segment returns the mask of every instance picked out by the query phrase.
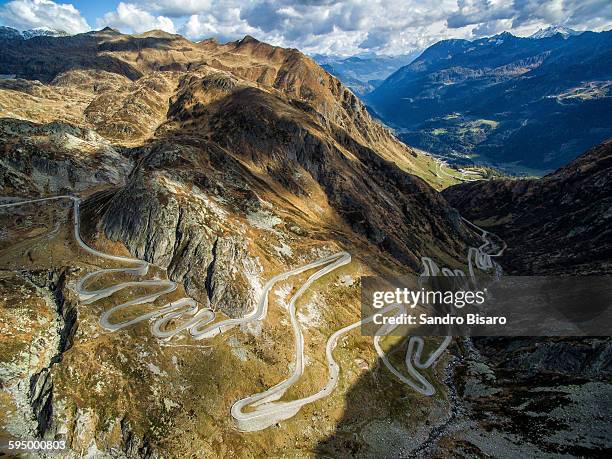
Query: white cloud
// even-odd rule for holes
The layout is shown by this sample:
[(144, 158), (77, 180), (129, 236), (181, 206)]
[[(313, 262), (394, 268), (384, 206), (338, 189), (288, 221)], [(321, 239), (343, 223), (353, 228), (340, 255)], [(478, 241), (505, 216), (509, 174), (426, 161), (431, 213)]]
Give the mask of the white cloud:
[(266, 35), (266, 39), (276, 44), (277, 37), (266, 34), (260, 29), (251, 25), (240, 17), (241, 12), (240, 8), (229, 5), (221, 11), (218, 10), (214, 13), (204, 13), (191, 15), (180, 30), (186, 37), (195, 40), (206, 38), (214, 37), (222, 41), (234, 40), (243, 37), (248, 34), (260, 36)]
[[(424, 48), (440, 40), (451, 38), (475, 38), (507, 31), (519, 35), (528, 35), (540, 28), (555, 24), (559, 24), (579, 30), (608, 30), (612, 24), (612, 2), (607, 0), (451, 0), (424, 1), (420, 0), (126, 0), (97, 20), (97, 27), (109, 25), (125, 32), (141, 32), (156, 28), (171, 32), (178, 31), (193, 40), (214, 37), (222, 41), (236, 40), (248, 34), (266, 42), (287, 47), (295, 47), (309, 53), (343, 54), (347, 55), (360, 53), (401, 54)], [(49, 0), (12, 0), (0, 8), (0, 21), (18, 28), (45, 27), (64, 29), (69, 32), (86, 31), (89, 27), (76, 8), (69, 4), (59, 4)]]
[(453, 28), (474, 25), (476, 35), (483, 35), (489, 31), (497, 30), (501, 27), (515, 34), (522, 35), (530, 34), (538, 29), (552, 25), (562, 25), (580, 30), (600, 30), (609, 29), (612, 24), (612, 3), (608, 0), (515, 0), (511, 2), (506, 2), (502, 0), (457, 0), (457, 10), (450, 14), (448, 18), (448, 27)]
[(90, 27), (77, 9), (71, 4), (59, 4), (49, 0), (12, 0), (0, 7), (0, 21), (4, 24), (21, 30), (41, 27), (58, 30), (62, 30), (69, 33), (77, 33), (89, 31)]
[(158, 14), (170, 17), (180, 17), (208, 11), (213, 7), (213, 0), (137, 0), (137, 2)]
[(159, 29), (171, 33), (176, 33), (173, 21), (170, 18), (160, 15), (156, 17), (136, 4), (120, 2), (115, 11), (106, 13), (102, 18), (97, 21), (99, 27), (110, 26), (118, 29), (124, 32), (131, 32), (140, 33), (154, 29)]
[[(384, 54), (401, 54), (424, 48), (440, 40), (450, 38), (474, 38), (508, 31), (520, 35), (528, 35), (540, 28), (559, 23), (572, 28), (601, 30), (612, 23), (612, 3), (608, 0), (440, 0), (433, 2), (415, 0), (213, 0), (211, 8), (207, 5), (204, 11), (192, 13), (180, 30), (190, 38), (199, 39), (214, 36), (222, 40), (235, 39), (250, 33), (259, 39), (284, 46), (296, 47), (306, 52), (346, 54), (369, 52)], [(180, 2), (187, 8), (198, 1), (167, 0), (177, 9)]]
[[(430, 44), (441, 35), (429, 36), (428, 31), (438, 30), (444, 36), (444, 25), (448, 12), (456, 8), (456, 0), (441, 0), (436, 8), (424, 6), (420, 0), (407, 0), (400, 2), (393, 0), (309, 0), (305, 1), (287, 0), (222, 0), (214, 2), (214, 8), (198, 14), (191, 15), (180, 31), (193, 40), (214, 36), (222, 40), (232, 40), (249, 34), (270, 43), (288, 47), (295, 47), (309, 53), (352, 54), (368, 51), (400, 54)], [(460, 30), (455, 35), (462, 36), (467, 34)]]

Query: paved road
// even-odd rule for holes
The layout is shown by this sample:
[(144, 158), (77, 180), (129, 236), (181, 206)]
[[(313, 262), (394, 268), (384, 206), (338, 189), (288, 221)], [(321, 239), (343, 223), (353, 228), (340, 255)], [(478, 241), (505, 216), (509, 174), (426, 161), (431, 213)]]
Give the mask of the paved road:
[[(105, 274), (120, 273), (142, 276), (147, 275), (150, 264), (142, 260), (103, 253), (88, 245), (82, 239), (80, 229), (80, 198), (66, 195), (60, 196), (0, 204), (0, 209), (32, 203), (55, 200), (71, 200), (74, 206), (73, 219), (74, 236), (79, 246), (89, 253), (105, 259), (131, 265), (123, 268), (102, 268), (85, 275), (75, 284), (75, 290), (84, 304), (93, 303), (126, 288), (135, 287), (157, 287), (155, 293), (140, 296), (115, 306), (104, 312), (100, 319), (101, 326), (112, 332), (148, 320), (152, 320), (152, 334), (165, 341), (186, 330), (196, 339), (209, 338), (239, 325), (264, 319), (267, 315), (269, 294), (275, 284), (290, 277), (318, 268), (300, 287), (290, 300), (289, 309), (292, 329), (295, 339), (294, 367), (288, 378), (263, 392), (239, 400), (231, 407), (231, 413), (239, 429), (245, 431), (261, 430), (293, 416), (305, 405), (330, 395), (337, 385), (340, 369), (333, 357), (333, 351), (339, 339), (347, 333), (373, 320), (373, 316), (360, 320), (337, 331), (330, 336), (326, 344), (326, 358), (328, 366), (328, 378), (326, 384), (317, 392), (306, 397), (289, 401), (280, 401), (287, 390), (299, 380), (304, 371), (304, 338), (296, 315), (296, 303), (316, 280), (351, 262), (351, 255), (347, 252), (339, 252), (277, 275), (270, 279), (264, 287), (262, 296), (254, 309), (241, 318), (229, 319), (214, 323), (216, 313), (206, 308), (200, 309), (192, 298), (183, 298), (127, 321), (116, 323), (111, 321), (111, 317), (119, 311), (134, 306), (153, 302), (161, 296), (176, 290), (178, 284), (169, 280), (140, 280), (118, 283), (105, 288), (90, 290), (85, 286), (94, 278)], [(395, 368), (388, 359), (380, 343), (383, 336), (375, 336), (374, 341), (376, 352), (385, 366), (403, 382), (424, 395), (434, 395), (435, 389), (419, 371), (433, 366), (452, 340), (446, 336), (439, 346), (424, 362), (422, 354), (425, 342), (419, 337), (411, 337), (408, 344), (405, 363), (409, 378)], [(488, 272), (494, 265), (490, 257), (500, 256), (505, 248), (505, 243), (495, 255), (486, 252), (494, 247), (491, 234), (464, 219), (470, 227), (479, 232), (484, 244), (477, 248), (470, 248), (468, 254), (468, 273), (474, 278), (474, 267)], [(424, 276), (465, 276), (464, 272), (458, 269), (440, 268), (431, 258), (423, 257)], [(391, 305), (379, 312), (399, 315), (405, 313), (403, 305)], [(384, 325), (379, 331), (379, 335), (389, 335), (396, 326)], [(171, 320), (188, 318), (173, 329), (166, 329)]]
[[(419, 373), (418, 369), (426, 369), (433, 365), (438, 358), (451, 342), (452, 338), (448, 335), (424, 363), (421, 359), (424, 341), (421, 337), (410, 337), (405, 360), (405, 365), (408, 372), (419, 384), (416, 384), (407, 379), (388, 362), (379, 344), (381, 337), (377, 335), (374, 340), (374, 344), (380, 357), (393, 374), (422, 394), (432, 396), (436, 391), (429, 381)], [(478, 233), (484, 243), (478, 247), (469, 247), (467, 257), (468, 274), (471, 279), (476, 279), (475, 268), (481, 271), (488, 272), (495, 270), (495, 276), (501, 275), (501, 268), (491, 259), (501, 256), (506, 248), (506, 244), (503, 240), (498, 248), (493, 239), (498, 237), (479, 227), (466, 219), (461, 217), (468, 227)], [(460, 277), (465, 278), (466, 274), (463, 270), (440, 267), (429, 257), (422, 257), (423, 269), (422, 277), (435, 276)], [(495, 249), (499, 250), (491, 254)]]
[(461, 169), (457, 170), (462, 176), (452, 175), (444, 170), (444, 167), (450, 167), (447, 162), (439, 158), (435, 158), (435, 175), (441, 178), (443, 175), (449, 177), (453, 179), (458, 180), (465, 182), (477, 181), (482, 180), (480, 177), (469, 177), (470, 175), (474, 176), (479, 174), (478, 172)]

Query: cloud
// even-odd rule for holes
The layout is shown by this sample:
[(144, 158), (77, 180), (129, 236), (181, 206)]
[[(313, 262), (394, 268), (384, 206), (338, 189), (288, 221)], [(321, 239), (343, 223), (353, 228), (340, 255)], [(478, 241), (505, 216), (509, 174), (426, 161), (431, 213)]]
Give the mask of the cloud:
[(77, 9), (72, 4), (59, 4), (49, 0), (12, 0), (0, 7), (0, 21), (4, 24), (21, 30), (41, 27), (58, 30), (62, 30), (69, 33), (77, 33), (89, 31), (90, 27)]
[[(517, 35), (528, 35), (541, 28), (558, 24), (580, 30), (608, 30), (612, 22), (612, 1), (604, 0), (438, 0), (432, 3), (421, 0), (125, 0), (96, 20), (97, 27), (109, 25), (125, 32), (141, 32), (156, 28), (171, 32), (178, 32), (193, 40), (215, 37), (221, 41), (237, 40), (247, 34), (275, 45), (298, 48), (306, 52), (349, 55), (363, 53), (400, 54), (422, 49), (440, 40), (451, 38), (463, 38), (470, 39), (508, 31)], [(12, 0), (0, 8), (0, 21), (18, 28), (45, 27), (60, 28), (70, 32), (80, 32), (88, 29), (88, 25), (73, 5), (55, 3), (50, 0)]]
[(534, 23), (547, 24), (559, 24), (581, 30), (598, 30), (609, 29), (612, 24), (612, 3), (608, 0), (555, 0), (543, 3), (532, 0), (515, 0), (514, 4), (518, 11), (512, 26), (516, 28)]
[(173, 18), (176, 18), (203, 12), (211, 10), (213, 7), (213, 3), (215, 3), (214, 7), (217, 8), (217, 2), (213, 0), (135, 0), (141, 7), (146, 8), (158, 14)]
[[(215, 8), (198, 14), (191, 15), (180, 31), (192, 39), (202, 39), (212, 35), (222, 39), (236, 39), (248, 34), (269, 42), (283, 46), (299, 48), (304, 51), (314, 53), (354, 54), (366, 51), (396, 54), (407, 52), (431, 43), (437, 39), (440, 34), (426, 38), (428, 31), (438, 30), (444, 36), (444, 25), (448, 12), (456, 8), (456, 0), (441, 0), (435, 8), (425, 5), (419, 0), (405, 0), (401, 2), (393, 0), (312, 0), (308, 1), (284, 0), (253, 0), (249, 2), (233, 0), (214, 1)], [(457, 36), (469, 36), (469, 31), (457, 31)]]
[[(337, 53), (346, 55), (360, 53), (396, 54), (412, 52), (447, 38), (475, 38), (509, 31), (518, 35), (528, 35), (543, 27), (560, 24), (580, 30), (589, 29), (601, 30), (612, 23), (612, 2), (605, 0), (439, 0), (435, 2), (424, 2), (420, 0), (249, 0), (214, 0), (212, 7), (206, 7), (206, 11), (193, 13), (180, 31), (193, 40), (214, 36), (221, 39), (235, 39), (247, 34), (275, 44), (299, 48), (308, 53)], [(180, 0), (173, 0), (176, 9)], [(191, 6), (196, 0), (188, 2)]]
[(221, 41), (229, 41), (244, 37), (246, 34), (255, 35), (260, 37), (265, 36), (268, 41), (278, 44), (276, 37), (271, 34), (267, 34), (257, 27), (251, 25), (240, 17), (241, 11), (239, 7), (233, 6), (231, 2), (224, 2), (224, 7), (217, 8), (215, 12), (208, 12), (191, 15), (180, 30), (180, 32), (190, 39), (197, 40), (204, 38), (214, 37)]
[(99, 27), (110, 26), (125, 32), (131, 32), (140, 33), (154, 29), (159, 29), (171, 33), (176, 33), (174, 22), (171, 19), (162, 15), (156, 16), (153, 15), (136, 4), (120, 2), (115, 11), (106, 13), (102, 18), (98, 19), (97, 23)]
[(458, 9), (449, 15), (447, 21), (448, 27), (453, 29), (464, 27), (468, 25), (475, 25), (487, 28), (487, 24), (502, 20), (507, 20), (512, 18), (517, 13), (511, 2), (483, 0), (458, 0), (457, 5)]
[(511, 2), (506, 2), (502, 0), (457, 0), (457, 10), (450, 14), (447, 21), (448, 27), (452, 29), (475, 25), (474, 35), (481, 35), (502, 29), (521, 35), (529, 34), (540, 28), (552, 25), (562, 25), (580, 30), (602, 30), (610, 27), (612, 20), (612, 3), (608, 0), (515, 0)]

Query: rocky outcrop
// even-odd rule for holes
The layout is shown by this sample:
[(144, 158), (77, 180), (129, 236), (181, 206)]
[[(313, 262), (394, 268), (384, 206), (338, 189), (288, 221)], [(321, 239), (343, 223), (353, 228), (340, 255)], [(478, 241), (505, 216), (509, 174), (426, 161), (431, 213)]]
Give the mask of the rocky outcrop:
[(481, 353), (491, 356), (490, 364), (507, 372), (515, 372), (515, 379), (527, 380), (531, 378), (541, 378), (545, 375), (570, 381), (574, 381), (584, 379), (604, 381), (612, 381), (612, 342), (607, 339), (578, 340), (574, 338), (552, 338), (548, 339), (528, 338), (509, 338), (479, 338), (474, 341)]
[(38, 273), (33, 276), (29, 276), (30, 280), (41, 289), (49, 292), (53, 298), (58, 321), (58, 342), (57, 349), (46, 367), (31, 376), (29, 394), (32, 410), (36, 420), (38, 434), (41, 438), (50, 439), (55, 439), (64, 421), (54, 416), (53, 393), (53, 379), (52, 366), (62, 361), (62, 354), (69, 349), (78, 325), (78, 320), (76, 304), (63, 296), (66, 288), (66, 278), (67, 274), (65, 270)]
[(60, 122), (45, 124), (39, 124), (13, 119), (2, 119), (0, 123), (0, 146), (4, 151), (0, 163), (3, 167), (0, 171), (0, 185), (5, 195), (30, 195), (57, 194), (82, 191), (93, 186), (123, 183), (132, 166), (131, 161), (120, 153), (107, 141), (94, 131)]
[[(210, 194), (210, 181), (202, 174), (173, 170), (172, 165), (182, 161), (180, 146), (162, 144), (153, 149), (130, 177), (128, 184), (100, 202), (94, 202), (93, 206), (104, 206), (101, 227), (110, 240), (123, 242), (134, 256), (165, 268), (170, 279), (183, 283), (186, 292), (204, 305), (219, 309), (232, 316), (238, 315), (252, 308), (256, 299), (245, 273), (249, 264), (246, 240), (237, 227), (231, 234), (224, 230), (224, 222), (227, 212)], [(186, 149), (181, 153), (188, 154), (190, 150)]]
[[(457, 241), (457, 235), (465, 239), (458, 216), (428, 185), (418, 178), (405, 173), (393, 163), (384, 159), (373, 149), (358, 141), (345, 130), (337, 126), (328, 128), (318, 116), (306, 117), (302, 110), (279, 97), (255, 88), (237, 88), (233, 93), (206, 105), (206, 109), (196, 113), (188, 108), (178, 106), (179, 101), (172, 107), (175, 115), (189, 113), (188, 121), (181, 124), (180, 130), (167, 132), (175, 142), (185, 134), (205, 136), (241, 161), (251, 162), (266, 173), (270, 180), (278, 182), (285, 188), (298, 195), (305, 195), (305, 188), (295, 180), (296, 170), (310, 176), (324, 192), (330, 204), (355, 230), (411, 268), (418, 269), (420, 257), (430, 244), (440, 243), (446, 251), (460, 251), (463, 247)], [(247, 111), (243, 110), (245, 103), (251, 108)]]
[[(31, 343), (28, 343), (26, 355), (19, 354), (5, 357), (13, 360), (22, 358), (23, 362), (8, 363), (3, 357), (2, 369), (0, 373), (1, 389), (13, 394), (18, 410), (18, 417), (5, 419), (11, 434), (21, 438), (36, 436), (46, 439), (55, 439), (64, 424), (64, 420), (58, 418), (54, 410), (54, 392), (53, 367), (61, 361), (64, 353), (68, 350), (77, 327), (77, 311), (74, 303), (64, 298), (66, 271), (61, 270), (25, 273), (23, 278), (16, 279), (15, 288), (19, 288), (20, 283), (32, 292), (23, 303), (24, 314), (19, 319), (21, 323), (19, 327), (24, 338), (31, 333)], [(16, 336), (13, 346), (24, 344), (19, 341), (22, 336)], [(45, 307), (35, 306), (39, 298)], [(11, 317), (4, 313), (2, 317), (5, 321)]]

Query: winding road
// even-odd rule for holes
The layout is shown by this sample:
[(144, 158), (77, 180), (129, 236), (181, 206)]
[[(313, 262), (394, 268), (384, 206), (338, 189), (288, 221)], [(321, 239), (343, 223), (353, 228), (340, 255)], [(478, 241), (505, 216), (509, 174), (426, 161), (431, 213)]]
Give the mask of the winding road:
[[(54, 197), (17, 201), (0, 205), (0, 209), (53, 200), (70, 200), (73, 204), (73, 222), (74, 236), (80, 247), (90, 254), (112, 261), (128, 264), (131, 267), (113, 268), (102, 268), (87, 274), (78, 280), (74, 288), (82, 303), (90, 304), (129, 287), (158, 287), (155, 293), (140, 296), (106, 310), (99, 320), (104, 329), (113, 332), (140, 322), (151, 320), (152, 335), (166, 341), (187, 330), (194, 339), (210, 338), (236, 326), (265, 319), (267, 314), (269, 294), (276, 283), (310, 270), (317, 269), (300, 287), (292, 297), (289, 304), (289, 313), (295, 341), (294, 363), (292, 372), (285, 380), (266, 390), (235, 402), (231, 409), (231, 414), (240, 430), (245, 431), (261, 430), (294, 416), (304, 405), (314, 402), (331, 394), (338, 383), (340, 368), (333, 357), (333, 350), (342, 336), (363, 325), (373, 321), (374, 316), (367, 317), (334, 332), (328, 339), (325, 352), (328, 368), (328, 378), (325, 386), (315, 393), (306, 397), (289, 401), (280, 401), (286, 391), (300, 379), (304, 371), (304, 337), (297, 318), (296, 303), (316, 280), (351, 262), (351, 256), (348, 252), (342, 251), (274, 276), (264, 286), (262, 295), (254, 309), (240, 318), (223, 320), (215, 323), (215, 312), (207, 308), (199, 308), (197, 302), (190, 298), (182, 298), (126, 321), (116, 323), (111, 321), (112, 316), (133, 306), (151, 303), (160, 297), (177, 290), (177, 283), (170, 280), (141, 280), (118, 283), (105, 288), (90, 290), (85, 286), (93, 279), (104, 274), (121, 273), (144, 277), (148, 272), (150, 264), (143, 260), (103, 253), (88, 245), (81, 237), (80, 224), (80, 197), (63, 195)], [(395, 368), (388, 359), (380, 343), (383, 336), (391, 333), (396, 326), (383, 325), (374, 339), (374, 345), (377, 353), (384, 365), (403, 382), (424, 395), (433, 395), (435, 391), (432, 385), (418, 370), (424, 370), (434, 365), (451, 341), (452, 337), (446, 337), (435, 351), (423, 362), (424, 340), (420, 337), (411, 337), (408, 342), (405, 363), (409, 378)], [(474, 277), (474, 267), (487, 271), (496, 265), (490, 257), (501, 256), (506, 244), (495, 254), (487, 253), (494, 245), (489, 233), (464, 219), (483, 238), (483, 243), (479, 248), (470, 247), (467, 258), (469, 276)], [(423, 257), (424, 276), (465, 276), (464, 272), (457, 269), (439, 268), (431, 258)], [(405, 312), (403, 305), (391, 305), (377, 312), (401, 314)], [(187, 318), (172, 329), (167, 328), (172, 320)]]
[[(429, 381), (419, 373), (418, 369), (426, 369), (433, 365), (438, 358), (451, 342), (452, 338), (448, 335), (424, 363), (421, 359), (424, 342), (422, 337), (415, 336), (409, 338), (405, 361), (405, 365), (408, 372), (419, 384), (415, 384), (394, 368), (387, 359), (379, 345), (380, 336), (376, 336), (373, 341), (378, 354), (385, 364), (397, 377), (420, 393), (430, 396), (436, 391)], [(501, 256), (506, 248), (506, 243), (502, 240), (502, 245), (497, 252), (490, 254), (488, 250), (496, 250), (491, 233), (479, 227), (461, 216), (462, 221), (479, 234), (483, 244), (478, 247), (469, 247), (467, 257), (468, 274), (471, 279), (476, 279), (474, 267), (486, 273), (495, 267), (495, 276), (501, 275), (501, 268), (491, 259)], [(429, 257), (421, 257), (424, 269), (421, 277), (437, 276), (458, 277), (466, 278), (465, 272), (459, 269), (441, 268)]]
[[(447, 162), (439, 158), (435, 158), (435, 169), (434, 174), (439, 177), (442, 178), (443, 175), (453, 179), (458, 180), (465, 182), (468, 182), (481, 180), (480, 178), (475, 176), (479, 175), (478, 172), (471, 171), (463, 169), (459, 169), (457, 172), (461, 174), (461, 176), (452, 175), (445, 171), (443, 167), (450, 167)], [(471, 175), (474, 177), (465, 177)]]

